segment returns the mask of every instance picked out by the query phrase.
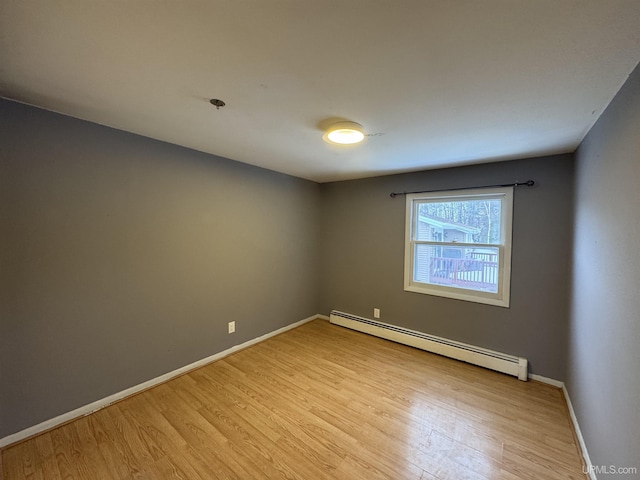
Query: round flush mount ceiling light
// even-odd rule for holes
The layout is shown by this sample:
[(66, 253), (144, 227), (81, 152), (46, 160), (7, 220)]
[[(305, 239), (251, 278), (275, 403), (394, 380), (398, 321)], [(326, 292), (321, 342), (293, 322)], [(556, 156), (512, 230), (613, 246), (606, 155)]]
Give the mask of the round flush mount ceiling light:
[(346, 145), (359, 143), (364, 139), (365, 135), (362, 126), (354, 122), (345, 121), (334, 124), (329, 127), (323, 136), (324, 140), (329, 143), (341, 144)]

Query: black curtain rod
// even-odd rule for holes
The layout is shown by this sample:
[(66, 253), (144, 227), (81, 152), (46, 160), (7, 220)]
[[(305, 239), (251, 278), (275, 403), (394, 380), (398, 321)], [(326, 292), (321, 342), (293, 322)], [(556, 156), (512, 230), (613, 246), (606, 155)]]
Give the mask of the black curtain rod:
[(395, 198), (396, 196), (412, 194), (424, 193), (441, 192), (461, 190), (479, 189), (488, 188), (508, 187), (512, 186), (515, 187), (524, 186), (531, 187), (536, 183), (532, 180), (529, 180), (525, 182), (519, 182), (507, 184), (478, 186), (457, 188), (440, 189), (426, 190), (422, 191), (400, 192), (394, 192), (390, 193), (390, 198)]

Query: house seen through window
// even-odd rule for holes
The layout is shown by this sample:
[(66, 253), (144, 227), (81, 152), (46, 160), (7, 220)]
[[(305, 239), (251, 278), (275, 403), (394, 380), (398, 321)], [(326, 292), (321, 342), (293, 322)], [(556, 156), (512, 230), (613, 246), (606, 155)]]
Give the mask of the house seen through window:
[(508, 307), (511, 257), (511, 225), (513, 188), (509, 187), (407, 195), (407, 223), (405, 257), (405, 290)]

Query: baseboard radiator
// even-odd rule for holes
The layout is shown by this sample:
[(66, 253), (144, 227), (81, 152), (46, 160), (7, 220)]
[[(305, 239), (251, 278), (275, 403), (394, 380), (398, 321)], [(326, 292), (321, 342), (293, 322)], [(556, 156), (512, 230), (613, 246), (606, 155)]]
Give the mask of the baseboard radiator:
[(509, 355), (431, 335), (376, 321), (334, 310), (330, 315), (330, 322), (334, 324), (430, 352), (518, 377), (519, 380), (526, 381), (528, 377), (528, 362), (526, 358)]

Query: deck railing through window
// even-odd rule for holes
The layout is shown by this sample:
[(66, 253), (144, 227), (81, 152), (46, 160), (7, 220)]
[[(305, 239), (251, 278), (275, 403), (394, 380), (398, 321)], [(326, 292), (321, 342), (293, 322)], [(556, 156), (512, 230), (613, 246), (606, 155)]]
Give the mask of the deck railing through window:
[(498, 268), (497, 255), (490, 253), (470, 253), (468, 257), (461, 259), (441, 257), (430, 257), (429, 283), (441, 285), (447, 285), (493, 292), (497, 292), (498, 280)]

